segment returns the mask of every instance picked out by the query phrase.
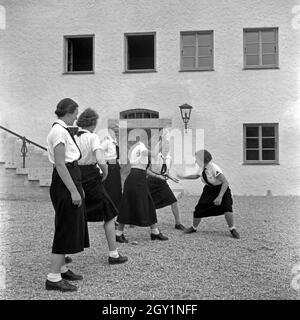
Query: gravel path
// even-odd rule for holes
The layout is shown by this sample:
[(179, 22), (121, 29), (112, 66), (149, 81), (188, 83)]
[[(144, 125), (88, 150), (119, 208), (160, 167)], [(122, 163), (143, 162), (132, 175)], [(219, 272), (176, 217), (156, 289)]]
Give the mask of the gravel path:
[[(53, 234), (54, 214), (48, 195), (39, 198), (41, 199), (17, 200), (12, 198), (0, 200), (0, 267), (6, 270), (6, 289), (0, 288), (0, 299), (7, 299), (185, 299), (300, 299), (300, 280), (297, 284), (296, 272), (300, 272), (300, 219), (299, 215), (300, 197), (234, 197), (234, 206), (236, 217), (236, 225), (241, 235), (240, 241), (231, 238), (223, 216), (204, 219), (197, 233), (187, 235), (174, 229), (174, 220), (169, 207), (158, 211), (159, 228), (169, 237), (169, 242), (150, 241), (149, 228), (127, 228), (126, 233), (130, 241), (130, 244), (119, 244), (119, 251), (129, 257), (127, 264), (110, 266), (107, 261), (107, 245), (101, 223), (90, 223), (91, 248), (73, 256), (72, 270), (84, 275), (84, 280), (78, 283), (79, 290), (75, 293), (48, 292), (44, 288), (45, 277), (49, 269), (49, 261)], [(178, 201), (183, 223), (189, 227), (192, 220), (192, 212), (198, 198), (185, 196)]]

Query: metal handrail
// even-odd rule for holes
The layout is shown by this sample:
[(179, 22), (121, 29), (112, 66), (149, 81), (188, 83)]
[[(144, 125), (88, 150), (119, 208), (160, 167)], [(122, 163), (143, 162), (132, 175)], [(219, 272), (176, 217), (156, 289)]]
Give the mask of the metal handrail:
[(48, 149), (36, 143), (31, 140), (28, 139), (24, 136), (22, 136), (2, 126), (0, 126), (0, 129), (2, 129), (16, 136), (22, 140), (21, 152), (23, 159), (23, 166), (21, 167), (25, 168), (26, 162), (25, 164), (25, 159), (27, 155), (28, 151), (27, 145), (26, 143), (32, 144), (33, 145), (41, 149), (46, 151)]

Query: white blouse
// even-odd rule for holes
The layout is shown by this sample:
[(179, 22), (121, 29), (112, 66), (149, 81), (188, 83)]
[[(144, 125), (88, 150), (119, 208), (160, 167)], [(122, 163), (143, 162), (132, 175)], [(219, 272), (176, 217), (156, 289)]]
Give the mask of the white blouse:
[(98, 149), (102, 149), (100, 141), (98, 135), (87, 130), (83, 129), (80, 128), (79, 131), (83, 131), (84, 133), (79, 136), (75, 135), (75, 138), (78, 145), (81, 151), (82, 155), (81, 159), (78, 162), (79, 165), (92, 165), (97, 163), (97, 160), (95, 155), (95, 151)]
[(144, 152), (148, 150), (142, 142), (137, 142), (139, 143), (135, 144), (129, 152), (129, 160), (131, 167), (131, 168), (146, 169), (146, 168), (148, 164), (148, 157), (147, 153)]
[[(218, 185), (222, 184), (222, 182), (217, 179), (218, 175), (219, 175), (222, 173), (223, 173), (220, 167), (216, 164), (211, 161), (205, 166), (205, 171), (208, 182), (215, 186)], [(206, 184), (205, 180), (204, 180), (202, 175), (203, 169), (201, 168), (199, 169), (199, 173), (201, 176), (201, 181), (205, 184)]]
[(65, 162), (68, 163), (78, 160), (80, 157), (80, 152), (78, 148), (72, 138), (69, 132), (67, 131), (68, 127), (66, 123), (58, 118), (53, 126), (50, 131), (47, 137), (47, 148), (49, 161), (54, 164), (55, 163), (54, 154), (54, 148), (60, 143), (64, 144), (65, 148)]
[(104, 156), (106, 161), (113, 160), (117, 159), (116, 143), (111, 137), (106, 136), (104, 140), (101, 143), (101, 149), (104, 150)]

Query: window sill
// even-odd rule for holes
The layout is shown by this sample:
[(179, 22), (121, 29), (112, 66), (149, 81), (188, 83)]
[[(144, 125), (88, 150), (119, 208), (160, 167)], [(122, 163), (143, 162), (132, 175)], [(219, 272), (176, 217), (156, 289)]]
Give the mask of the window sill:
[(280, 165), (280, 163), (278, 162), (255, 162), (251, 163), (247, 162), (243, 162), (242, 165), (251, 165), (249, 166), (254, 165)]
[(158, 72), (154, 69), (148, 69), (150, 70), (144, 69), (140, 69), (142, 70), (127, 70), (123, 72), (124, 74), (131, 73), (155, 73)]
[(61, 73), (64, 75), (77, 74), (95, 74), (95, 72), (93, 71), (75, 71), (71, 72), (65, 72)]
[(281, 69), (278, 67), (262, 67), (259, 66), (255, 67), (245, 67), (241, 70), (264, 70), (268, 69), (266, 70), (271, 69)]
[(179, 70), (179, 72), (200, 72), (211, 71), (215, 71), (215, 69), (189, 69), (185, 70), (187, 69), (181, 69), (183, 70)]

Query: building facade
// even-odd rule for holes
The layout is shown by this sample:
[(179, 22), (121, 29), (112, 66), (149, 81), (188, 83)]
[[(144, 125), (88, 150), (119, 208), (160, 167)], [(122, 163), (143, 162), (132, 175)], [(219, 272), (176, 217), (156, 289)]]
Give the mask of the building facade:
[[(237, 195), (266, 195), (269, 189), (273, 195), (300, 195), (300, 98), (300, 2), (289, 0), (249, 0), (151, 0), (44, 0), (0, 0), (2, 19), (0, 35), (0, 124), (43, 145), (50, 126), (55, 118), (54, 113), (57, 102), (64, 97), (70, 97), (79, 103), (81, 112), (85, 107), (93, 107), (100, 115), (99, 128), (107, 127), (110, 119), (120, 119), (120, 113), (134, 109), (146, 109), (150, 112), (159, 112), (159, 118), (171, 122), (173, 128), (184, 129), (178, 106), (187, 103), (193, 107), (189, 124), (190, 129), (204, 129), (204, 145), (212, 154), (216, 163), (221, 166), (230, 183), (233, 193)], [(200, 181), (180, 183), (187, 193), (198, 194), (202, 188)], [(152, 117), (141, 110), (134, 118)]]

